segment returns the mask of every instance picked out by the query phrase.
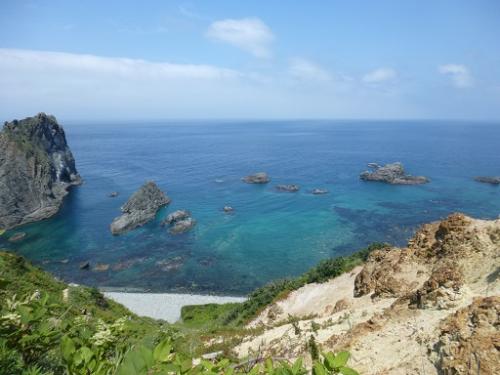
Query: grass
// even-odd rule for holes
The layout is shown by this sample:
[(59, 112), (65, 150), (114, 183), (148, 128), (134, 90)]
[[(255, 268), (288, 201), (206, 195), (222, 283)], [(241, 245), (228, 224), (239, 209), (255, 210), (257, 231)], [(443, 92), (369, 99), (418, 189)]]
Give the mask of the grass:
[(234, 327), (240, 327), (244, 325), (259, 314), (265, 307), (274, 302), (284, 298), (291, 292), (307, 284), (314, 283), (322, 283), (351, 270), (366, 261), (370, 253), (374, 250), (383, 248), (389, 245), (380, 243), (375, 243), (348, 256), (342, 256), (324, 260), (299, 277), (290, 279), (285, 279), (274, 281), (262, 287), (257, 289), (250, 294), (245, 302), (239, 303), (220, 305), (215, 305), (184, 306), (181, 315), (183, 322), (188, 325), (203, 327), (213, 326)]

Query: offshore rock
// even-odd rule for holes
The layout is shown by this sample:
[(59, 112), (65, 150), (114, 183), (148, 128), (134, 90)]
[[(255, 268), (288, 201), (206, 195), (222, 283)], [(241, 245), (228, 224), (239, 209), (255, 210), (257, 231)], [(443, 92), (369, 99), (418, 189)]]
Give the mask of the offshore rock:
[(282, 185), (277, 185), (276, 188), (278, 191), (287, 192), (297, 192), (301, 189), (300, 188), (298, 185), (292, 184), (280, 184)]
[(0, 229), (6, 229), (48, 218), (58, 211), (70, 187), (81, 183), (81, 179), (76, 169), (73, 156), (67, 144), (65, 133), (54, 116), (40, 113), (36, 116), (10, 122), (5, 122), (3, 129), (0, 133)]
[(479, 176), (474, 178), (475, 181), (483, 183), (487, 183), (495, 185), (499, 185), (500, 183), (500, 176)]
[(361, 179), (367, 181), (374, 181), (383, 182), (391, 184), (407, 185), (411, 185), (424, 184), (429, 182), (429, 178), (422, 176), (413, 176), (406, 174), (406, 173), (402, 164), (398, 162), (395, 163), (387, 164), (384, 166), (380, 166), (374, 163), (369, 163), (368, 166), (373, 169), (370, 173), (370, 171), (361, 172), (360, 177)]
[(111, 224), (110, 229), (113, 235), (124, 233), (143, 225), (155, 218), (157, 212), (161, 207), (170, 203), (170, 199), (161, 191), (155, 183), (150, 181), (145, 183), (140, 189), (133, 194), (125, 204), (121, 207), (122, 215), (114, 219)]
[(327, 194), (330, 192), (326, 189), (316, 188), (312, 190), (312, 194), (315, 195), (322, 195)]
[(196, 222), (191, 216), (190, 212), (186, 210), (178, 210), (168, 215), (166, 219), (162, 223), (162, 225), (169, 225), (170, 227), (169, 232), (172, 234), (178, 234), (186, 232), (193, 228), (195, 226)]
[(252, 175), (247, 176), (242, 179), (245, 183), (252, 184), (265, 184), (271, 181), (267, 173), (263, 172), (259, 172)]

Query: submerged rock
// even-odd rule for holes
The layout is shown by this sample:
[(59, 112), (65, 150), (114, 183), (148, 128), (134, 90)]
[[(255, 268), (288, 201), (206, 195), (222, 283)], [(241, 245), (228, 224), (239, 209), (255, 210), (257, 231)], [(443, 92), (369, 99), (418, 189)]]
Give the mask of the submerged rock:
[(108, 264), (99, 263), (94, 266), (93, 270), (97, 272), (103, 272), (107, 271), (110, 267), (110, 265)]
[(5, 123), (3, 129), (0, 133), (0, 228), (7, 229), (20, 225), (48, 218), (58, 211), (70, 186), (81, 184), (81, 179), (76, 169), (73, 156), (67, 144), (64, 130), (57, 122), (55, 117), (40, 113), (36, 116)]
[(487, 183), (495, 185), (499, 185), (500, 183), (500, 176), (479, 176), (474, 178), (475, 181), (483, 183)]
[(118, 196), (119, 194), (118, 192), (114, 191), (115, 192), (111, 192), (109, 195), (110, 198), (113, 198)]
[(85, 261), (81, 263), (80, 262), (79, 268), (82, 270), (86, 270), (90, 269), (90, 263), (89, 261)]
[(380, 166), (374, 163), (370, 163), (367, 165), (373, 169), (370, 173), (370, 171), (361, 172), (360, 177), (361, 179), (367, 181), (374, 181), (383, 182), (391, 184), (409, 185), (424, 184), (429, 182), (429, 178), (422, 176), (413, 176), (406, 174), (404, 168), (402, 164), (398, 162), (395, 163), (387, 164), (384, 166)]
[(287, 192), (297, 192), (301, 189), (300, 188), (298, 185), (292, 184), (279, 184), (281, 185), (277, 185), (276, 188), (278, 191)]
[(184, 259), (182, 257), (178, 256), (173, 258), (168, 259), (164, 259), (156, 262), (156, 265), (159, 266), (162, 271), (171, 271), (176, 270), (182, 267), (184, 263)]
[(326, 189), (315, 188), (314, 190), (313, 188), (312, 194), (315, 195), (320, 195), (327, 194), (330, 192)]
[(263, 172), (259, 172), (252, 175), (247, 176), (242, 179), (245, 183), (252, 184), (265, 184), (271, 181), (267, 173)]
[(9, 242), (18, 242), (22, 240), (26, 237), (26, 233), (22, 232), (17, 232), (8, 239)]
[(128, 201), (121, 207), (122, 215), (114, 219), (111, 224), (110, 229), (113, 235), (120, 234), (129, 231), (145, 224), (154, 218), (159, 208), (168, 204), (170, 200), (158, 187), (155, 183), (150, 181), (146, 183), (130, 197)]

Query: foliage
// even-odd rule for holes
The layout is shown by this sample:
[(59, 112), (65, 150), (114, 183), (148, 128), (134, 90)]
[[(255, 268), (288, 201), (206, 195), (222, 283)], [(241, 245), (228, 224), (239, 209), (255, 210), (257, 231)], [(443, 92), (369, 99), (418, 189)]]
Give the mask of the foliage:
[(366, 248), (347, 256), (342, 256), (324, 260), (301, 276), (294, 279), (286, 279), (275, 281), (253, 291), (245, 302), (235, 305), (235, 308), (227, 314), (223, 322), (226, 325), (243, 325), (251, 319), (255, 317), (260, 311), (273, 302), (284, 297), (289, 293), (309, 283), (321, 283), (329, 280), (351, 270), (364, 262), (372, 251), (389, 246), (387, 244), (375, 243)]
[[(54, 375), (63, 374), (76, 375), (167, 374), (256, 374), (299, 375), (309, 373), (300, 358), (294, 364), (283, 361), (274, 362), (269, 358), (263, 362), (238, 364), (227, 357), (212, 361), (202, 359), (192, 360), (193, 356), (200, 358), (200, 348), (204, 347), (202, 341), (203, 330), (215, 330), (220, 320), (235, 309), (233, 305), (212, 306), (210, 311), (191, 308), (184, 309), (184, 315), (193, 317), (186, 326), (175, 326), (136, 316), (120, 305), (108, 300), (96, 289), (66, 285), (25, 261), (23, 257), (0, 251), (0, 373), (15, 375)], [(357, 373), (345, 366), (349, 355), (328, 353), (321, 355), (314, 341), (317, 359), (313, 364), (314, 374), (338, 374), (351, 375)], [(225, 345), (232, 345), (236, 328), (232, 328), (233, 337), (223, 341)], [(192, 350), (194, 336), (200, 343), (197, 350)]]

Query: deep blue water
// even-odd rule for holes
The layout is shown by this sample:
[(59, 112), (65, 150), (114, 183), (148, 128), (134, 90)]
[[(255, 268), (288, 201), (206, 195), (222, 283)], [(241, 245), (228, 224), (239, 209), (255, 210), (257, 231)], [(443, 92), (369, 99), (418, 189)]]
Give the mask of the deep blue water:
[[(349, 253), (377, 240), (403, 245), (419, 224), (442, 218), (457, 210), (479, 218), (496, 218), (500, 213), (500, 187), (475, 182), (472, 178), (477, 175), (500, 175), (500, 124), (464, 122), (342, 121), (233, 122), (185, 122), (100, 124), (73, 123), (65, 126), (68, 140), (85, 184), (72, 190), (59, 214), (52, 219), (17, 229), (27, 233), (26, 239), (18, 244), (7, 243), (8, 233), (0, 238), (0, 245), (20, 253), (65, 280), (97, 286), (138, 288), (155, 291), (186, 291), (243, 294), (273, 279), (300, 274), (323, 258)], [(110, 223), (130, 194), (147, 180), (154, 180), (172, 199), (172, 203), (160, 212), (156, 221), (122, 236), (113, 237), (108, 229)], [(360, 181), (358, 177), (369, 162), (384, 163), (402, 161), (410, 174), (429, 176), (433, 182), (422, 186), (396, 186)], [(158, 224), (168, 213), (181, 208), (189, 209), (198, 223), (191, 233), (176, 236), (170, 234)], [(241, 176), (260, 171), (268, 171), (273, 181), (265, 187), (241, 183)], [(112, 265), (107, 272), (79, 270), (79, 263), (86, 260)], [(299, 193), (279, 193), (273, 187), (279, 183), (294, 183), (302, 186)], [(181, 267), (165, 271), (157, 262), (173, 260)], [(313, 196), (309, 191), (316, 187), (330, 189), (329, 195)], [(227, 204), (236, 208), (233, 215), (223, 214), (222, 207)], [(121, 193), (116, 199), (107, 197), (112, 190)]]

